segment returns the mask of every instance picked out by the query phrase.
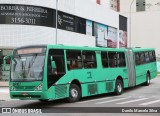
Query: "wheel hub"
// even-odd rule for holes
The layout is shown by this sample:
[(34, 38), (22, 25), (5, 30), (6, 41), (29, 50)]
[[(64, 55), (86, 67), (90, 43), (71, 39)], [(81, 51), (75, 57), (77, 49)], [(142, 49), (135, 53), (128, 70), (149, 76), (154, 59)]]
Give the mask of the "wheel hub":
[(121, 84), (118, 84), (117, 88), (118, 92), (121, 92), (122, 91), (122, 87)]
[(72, 98), (76, 98), (78, 95), (78, 93), (76, 89), (72, 89), (71, 92), (71, 94)]

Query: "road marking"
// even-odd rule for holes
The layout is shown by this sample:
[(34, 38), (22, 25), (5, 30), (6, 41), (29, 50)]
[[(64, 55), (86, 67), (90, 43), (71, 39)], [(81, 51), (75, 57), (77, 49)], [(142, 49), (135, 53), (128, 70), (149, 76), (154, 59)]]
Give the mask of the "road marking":
[(148, 105), (160, 102), (160, 100), (156, 100), (154, 101), (148, 102), (140, 104), (141, 105)]
[(108, 101), (100, 102), (94, 103), (97, 104), (102, 104), (111, 102), (118, 101), (126, 99), (130, 98), (129, 97), (127, 98), (123, 98), (110, 100)]
[(145, 100), (150, 98), (141, 98), (139, 99), (138, 99), (127, 101), (119, 103), (115, 103), (118, 104), (125, 104), (135, 102)]
[(78, 102), (75, 103), (85, 103), (93, 101), (97, 101), (107, 99), (112, 98), (114, 97), (109, 97), (105, 98), (102, 98), (90, 100)]

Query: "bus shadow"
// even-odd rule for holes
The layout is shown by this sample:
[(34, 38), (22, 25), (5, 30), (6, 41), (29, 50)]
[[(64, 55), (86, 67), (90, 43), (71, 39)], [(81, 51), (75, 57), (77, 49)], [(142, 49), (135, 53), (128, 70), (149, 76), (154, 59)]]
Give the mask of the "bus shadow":
[(151, 86), (155, 84), (154, 83), (150, 83), (150, 85), (148, 86), (146, 86), (144, 83), (133, 87), (125, 88), (123, 94), (134, 91), (147, 87)]
[(59, 105), (65, 104), (66, 103), (70, 103), (66, 100), (68, 99), (58, 99), (60, 100), (56, 100), (44, 101), (39, 101), (35, 100), (37, 101), (32, 101), (32, 103), (25, 104), (18, 107), (25, 108), (40, 108), (51, 107), (55, 107)]

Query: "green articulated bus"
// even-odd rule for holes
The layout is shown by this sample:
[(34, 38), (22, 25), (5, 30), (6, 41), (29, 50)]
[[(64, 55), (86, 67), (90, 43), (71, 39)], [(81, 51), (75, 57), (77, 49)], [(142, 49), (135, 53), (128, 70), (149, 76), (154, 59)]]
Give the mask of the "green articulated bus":
[(150, 85), (150, 80), (157, 76), (157, 72), (155, 52), (155, 48), (119, 48), (121, 49), (113, 48), (87, 47), (70, 46), (58, 45), (37, 45), (31, 46), (20, 47), (13, 50), (13, 56), (6, 56), (4, 59), (4, 70), (5, 68), (5, 60), (9, 58), (11, 59), (11, 63), (9, 83), (10, 89), (10, 97), (14, 99), (18, 99), (25, 100), (27, 99), (32, 100), (36, 100), (45, 101), (66, 98), (71, 102), (76, 102), (82, 97), (113, 92), (118, 95), (122, 94), (124, 88), (133, 87), (143, 83), (146, 85)]

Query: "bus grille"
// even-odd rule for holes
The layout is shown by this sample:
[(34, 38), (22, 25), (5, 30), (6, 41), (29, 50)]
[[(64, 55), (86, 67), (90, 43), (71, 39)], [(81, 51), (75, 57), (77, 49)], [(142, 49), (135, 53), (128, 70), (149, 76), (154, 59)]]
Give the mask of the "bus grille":
[(55, 86), (55, 97), (58, 98), (63, 98), (67, 96), (67, 86), (66, 85), (63, 85), (59, 86)]
[(106, 90), (108, 91), (112, 91), (113, 89), (113, 82), (107, 82), (106, 85)]
[(91, 94), (96, 94), (97, 92), (97, 84), (89, 84), (88, 87), (88, 93)]
[(15, 89), (18, 90), (28, 90), (26, 91), (31, 90), (32, 90), (36, 87), (34, 86), (15, 86)]

